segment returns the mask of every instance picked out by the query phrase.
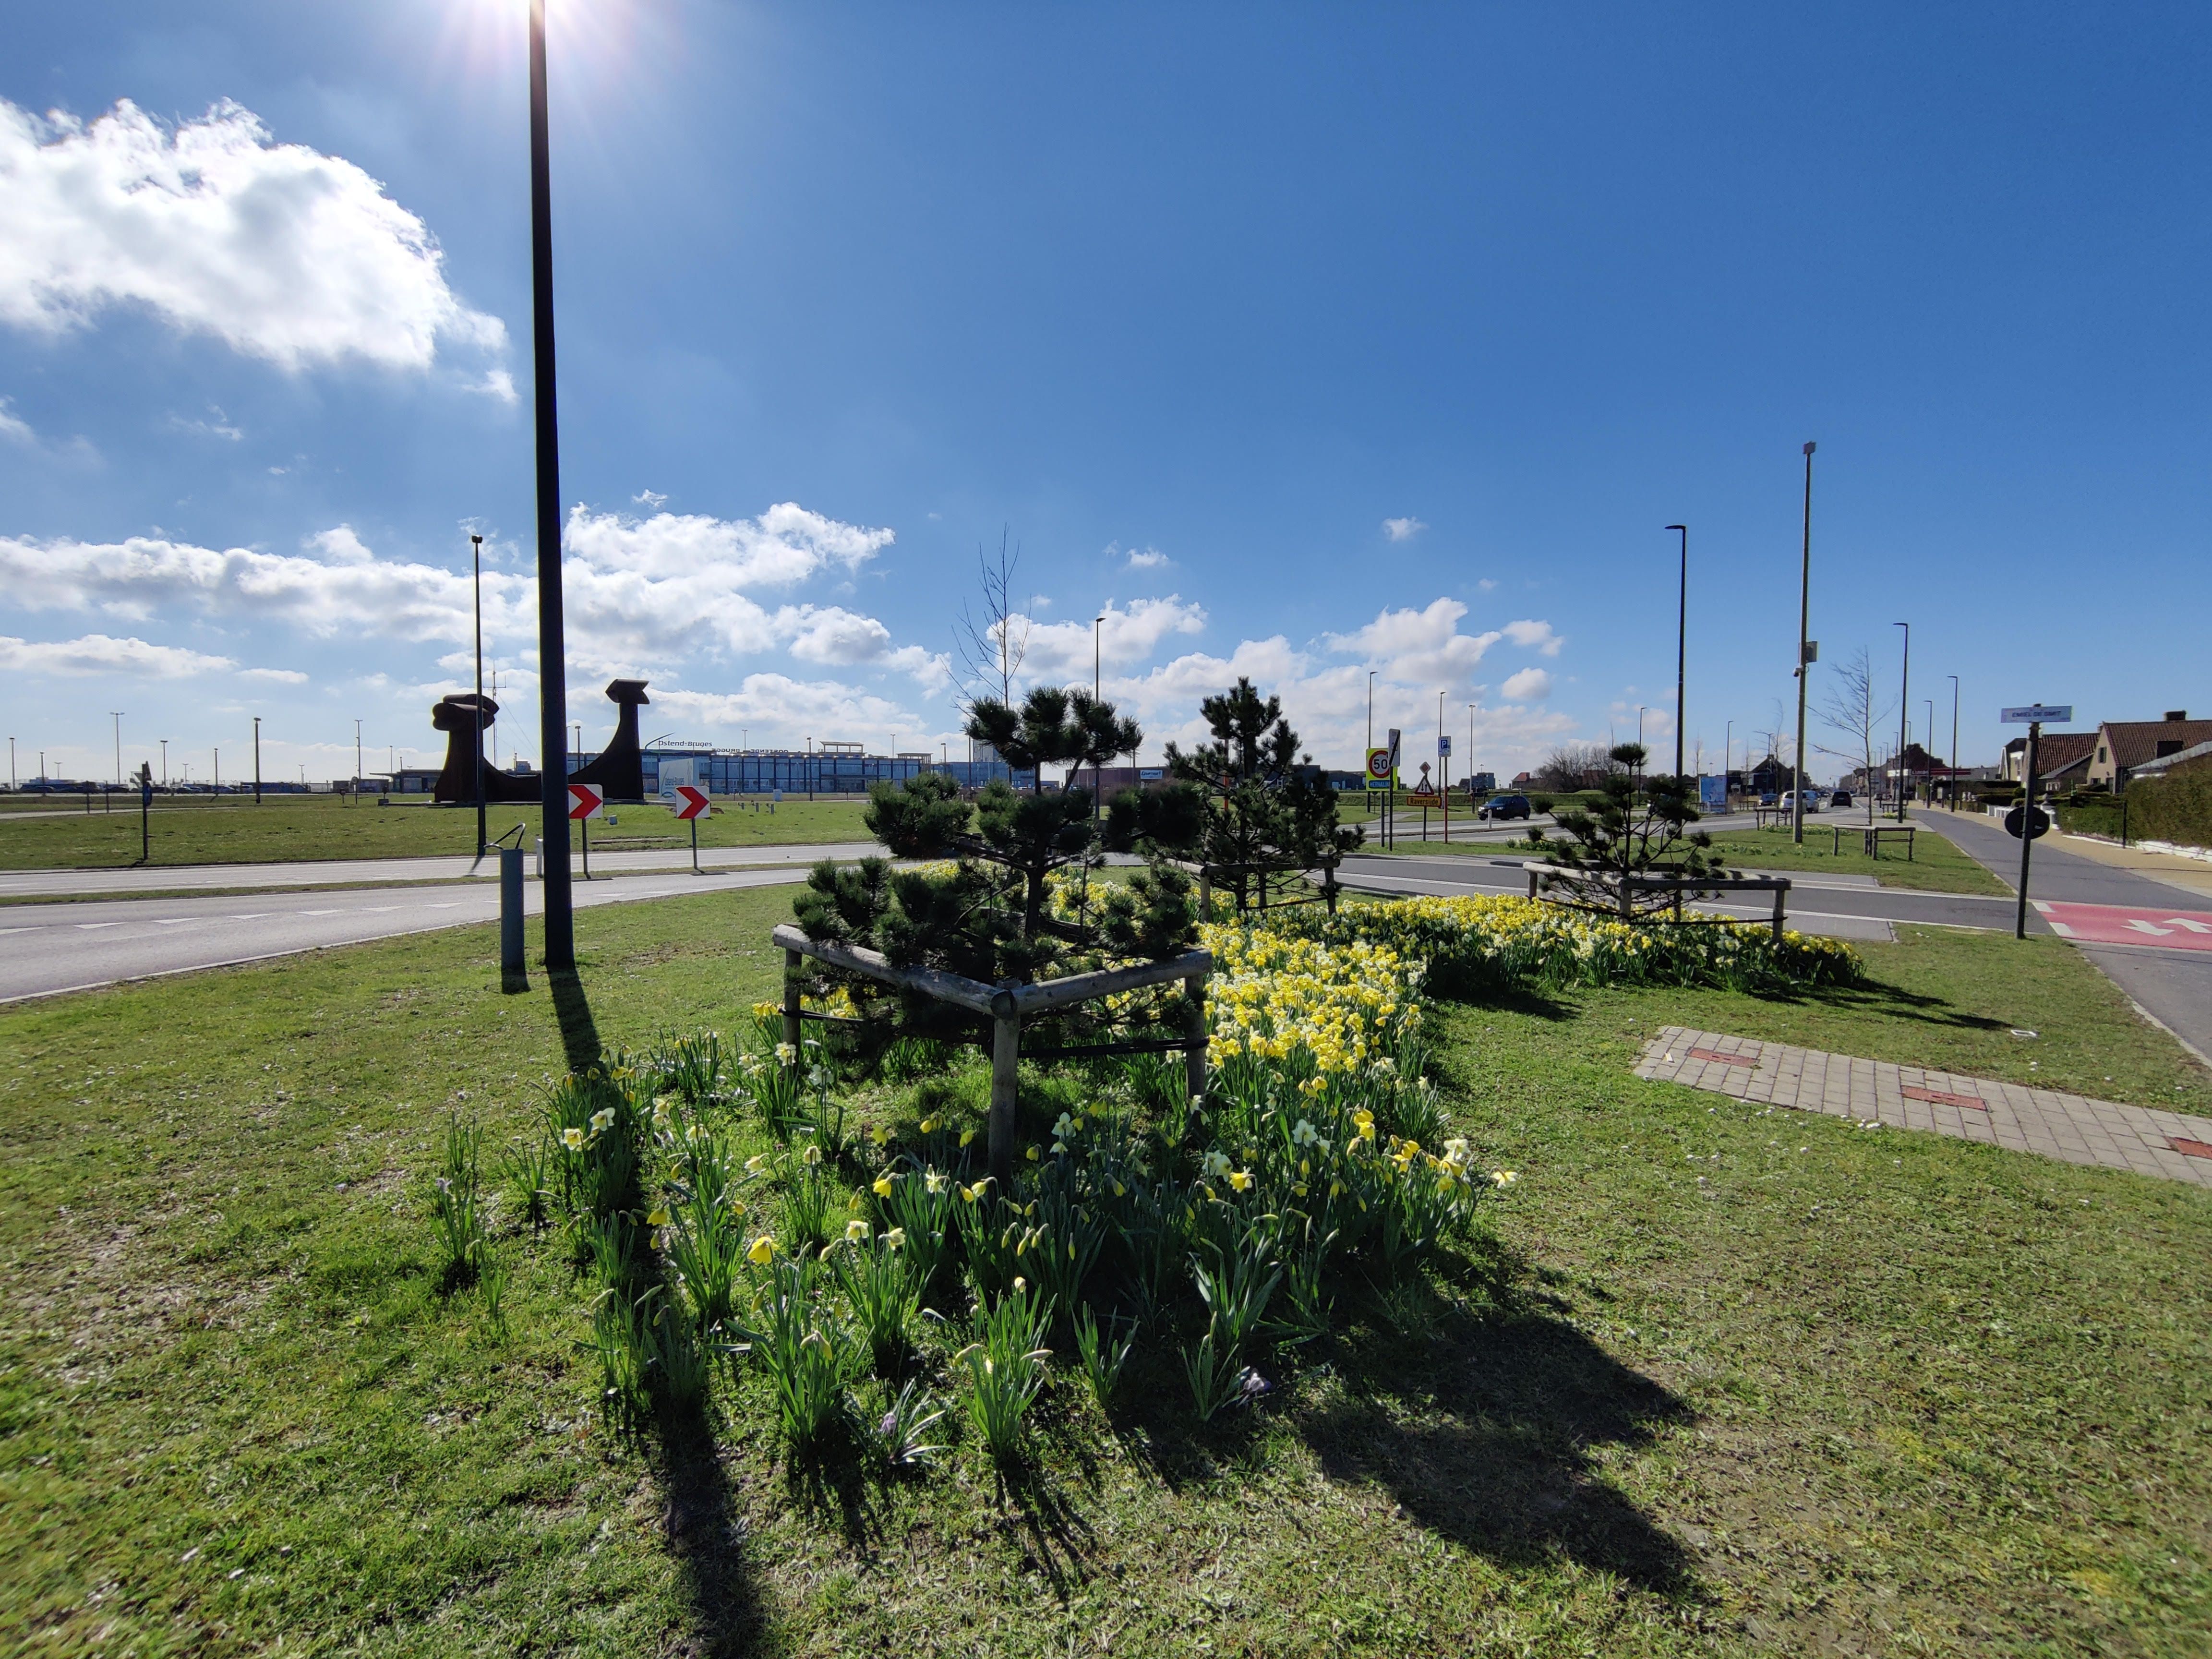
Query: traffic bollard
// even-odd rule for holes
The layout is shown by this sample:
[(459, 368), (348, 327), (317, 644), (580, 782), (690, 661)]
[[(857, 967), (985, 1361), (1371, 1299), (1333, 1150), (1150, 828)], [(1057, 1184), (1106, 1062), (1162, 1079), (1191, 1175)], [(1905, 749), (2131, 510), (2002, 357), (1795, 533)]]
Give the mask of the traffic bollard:
[(502, 988), (508, 990), (527, 989), (525, 957), (523, 850), (519, 847), (500, 847), (500, 910)]

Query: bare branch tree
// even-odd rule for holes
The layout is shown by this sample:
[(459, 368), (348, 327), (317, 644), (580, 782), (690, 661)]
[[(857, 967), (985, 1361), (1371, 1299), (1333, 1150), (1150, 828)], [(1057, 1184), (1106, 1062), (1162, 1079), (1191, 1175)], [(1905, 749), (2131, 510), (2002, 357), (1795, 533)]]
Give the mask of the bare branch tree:
[(1868, 823), (1875, 822), (1875, 735), (1885, 727), (1892, 706), (1877, 706), (1875, 684), (1867, 649), (1861, 647), (1855, 654), (1833, 666), (1832, 678), (1816, 710), (1823, 725), (1842, 735), (1850, 744), (1848, 749), (1814, 744), (1818, 750), (1862, 768), (1865, 784), (1863, 797)]
[(1024, 657), (1031, 625), (1028, 611), (1014, 604), (1020, 549), (1009, 546), (1009, 532), (1002, 529), (1001, 545), (994, 560), (979, 545), (980, 619), (966, 601), (955, 630), (955, 643), (971, 702), (987, 697), (1010, 706), (1014, 683)]

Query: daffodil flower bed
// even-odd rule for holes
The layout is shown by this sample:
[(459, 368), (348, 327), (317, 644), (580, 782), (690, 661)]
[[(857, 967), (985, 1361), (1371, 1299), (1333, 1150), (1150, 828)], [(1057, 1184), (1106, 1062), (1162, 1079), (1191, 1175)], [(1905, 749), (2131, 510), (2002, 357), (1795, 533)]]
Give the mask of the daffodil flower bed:
[(939, 1109), (844, 1135), (848, 1082), (823, 1041), (782, 1042), (778, 1010), (763, 1004), (737, 1050), (690, 1042), (688, 1069), (656, 1053), (566, 1080), (549, 1096), (544, 1132), (558, 1201), (600, 1285), (592, 1325), (610, 1410), (744, 1400), (763, 1382), (784, 1443), (794, 1455), (845, 1446), (907, 1471), (938, 1455), (923, 1430), (957, 1416), (993, 1458), (1018, 1454), (1024, 1414), (1076, 1381), (1109, 1407), (1132, 1355), (1183, 1389), (1200, 1419), (1260, 1398), (1365, 1310), (1387, 1310), (1514, 1175), (1486, 1168), (1449, 1121), (1424, 1066), (1419, 961), (1390, 943), (1327, 942), (1235, 927), (1210, 927), (1212, 1085), (1202, 1109), (1182, 1101), (1180, 1065), (1152, 1055), (1089, 1063), (1048, 1129), (1037, 1121), (1007, 1187), (984, 1174), (975, 1125)]
[(1339, 949), (1364, 945), (1395, 952), (1404, 962), (1424, 964), (1431, 988), (1455, 994), (1519, 982), (1548, 986), (1681, 986), (1760, 992), (1855, 982), (1862, 973), (1861, 957), (1845, 943), (1788, 930), (1778, 943), (1766, 926), (1714, 921), (1627, 923), (1559, 905), (1509, 895), (1469, 897), (1424, 896), (1346, 908), (1332, 918), (1310, 905), (1274, 912), (1248, 925), (1255, 933)]

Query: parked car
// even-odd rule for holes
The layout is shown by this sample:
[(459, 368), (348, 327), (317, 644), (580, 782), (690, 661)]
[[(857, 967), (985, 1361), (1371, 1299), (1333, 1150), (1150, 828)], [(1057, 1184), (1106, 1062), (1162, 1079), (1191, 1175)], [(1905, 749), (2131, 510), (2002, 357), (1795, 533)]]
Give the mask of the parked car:
[[(1820, 809), (1820, 797), (1817, 791), (1809, 789), (1805, 792), (1804, 811), (1808, 814), (1818, 812)], [(1795, 811), (1796, 791), (1782, 792), (1776, 803), (1780, 811)]]
[(1780, 799), (1775, 792), (1769, 791), (1762, 793), (1759, 798), (1759, 805), (1762, 807), (1773, 807), (1777, 805)]
[(1532, 804), (1527, 796), (1519, 794), (1494, 796), (1478, 811), (1479, 818), (1486, 820), (1529, 819), (1532, 815)]
[(1836, 809), (1847, 809), (1853, 805), (1853, 798), (1850, 791), (1844, 790), (1837, 790), (1830, 799), (1830, 805)]

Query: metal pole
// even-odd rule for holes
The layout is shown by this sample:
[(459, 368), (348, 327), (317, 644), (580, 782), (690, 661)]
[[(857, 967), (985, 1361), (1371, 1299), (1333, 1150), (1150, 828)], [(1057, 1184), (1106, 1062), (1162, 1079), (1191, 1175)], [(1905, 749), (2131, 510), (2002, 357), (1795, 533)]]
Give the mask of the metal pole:
[(1686, 615), (1686, 526), (1675, 525), (1666, 527), (1679, 532), (1680, 536), (1680, 569), (1678, 623), (1677, 730), (1675, 744), (1675, 775), (1678, 781), (1684, 776), (1684, 753)]
[[(1933, 699), (1923, 699), (1924, 703), (1929, 712), (1929, 720), (1923, 732), (1929, 740), (1929, 744), (1923, 744), (1923, 749), (1927, 749), (1933, 740)], [(1931, 754), (1930, 774), (1930, 791), (1932, 805), (1935, 791), (1934, 767), (1936, 763)]]
[(544, 929), (547, 968), (552, 971), (573, 971), (575, 964), (567, 803), (565, 657), (561, 558), (561, 496), (558, 466), (544, 0), (529, 0), (529, 59), (537, 527), (542, 769), (541, 820), (545, 854)]
[(1812, 459), (1816, 446), (1810, 441), (1802, 446), (1805, 462), (1802, 553), (1801, 575), (1801, 621), (1798, 659), (1796, 672), (1798, 682), (1796, 750), (1793, 758), (1796, 782), (1793, 793), (1792, 829), (1794, 844), (1802, 845), (1804, 793), (1803, 757), (1805, 741), (1808, 673), (1807, 662), (1809, 623), (1809, 563)]
[(122, 780), (119, 744), (119, 722), (122, 711), (110, 711), (114, 720), (115, 772), (118, 787), (121, 787)]
[(1442, 808), (1442, 838), (1444, 844), (1449, 844), (1449, 833), (1448, 757), (1443, 752), (1445, 735), (1444, 715), (1445, 690), (1439, 690), (1439, 716), (1438, 790)]
[(1952, 675), (1948, 677), (1954, 684), (1954, 715), (1950, 750), (1951, 758), (1951, 775), (1949, 783), (1948, 805), (1955, 811), (1959, 777), (1958, 749), (1959, 676)]
[(2025, 939), (2028, 906), (2030, 859), (2033, 839), (2036, 776), (2040, 722), (2030, 722), (2025, 757), (2026, 775), (2026, 792), (2022, 801), (2021, 848), (2019, 884), (2016, 897), (2015, 939)]
[(483, 781), (483, 679), (481, 610), (481, 534), (471, 533), (475, 672), (476, 715), (477, 726), (474, 765), (477, 836), (477, 857), (482, 858), (487, 842), (487, 806)]
[(1909, 707), (1910, 623), (1901, 622), (1894, 624), (1905, 629), (1900, 689), (1900, 733), (1898, 754), (1898, 790), (1895, 817), (1899, 824), (1905, 821), (1905, 793), (1909, 784), (1910, 769), (1908, 754), (1907, 716)]
[(1727, 807), (1729, 793), (1729, 775), (1732, 764), (1732, 720), (1724, 723), (1724, 748), (1723, 777), (1723, 811)]
[(262, 780), (259, 741), (261, 717), (256, 715), (253, 719), (253, 752), (255, 799), (258, 805), (262, 801)]

